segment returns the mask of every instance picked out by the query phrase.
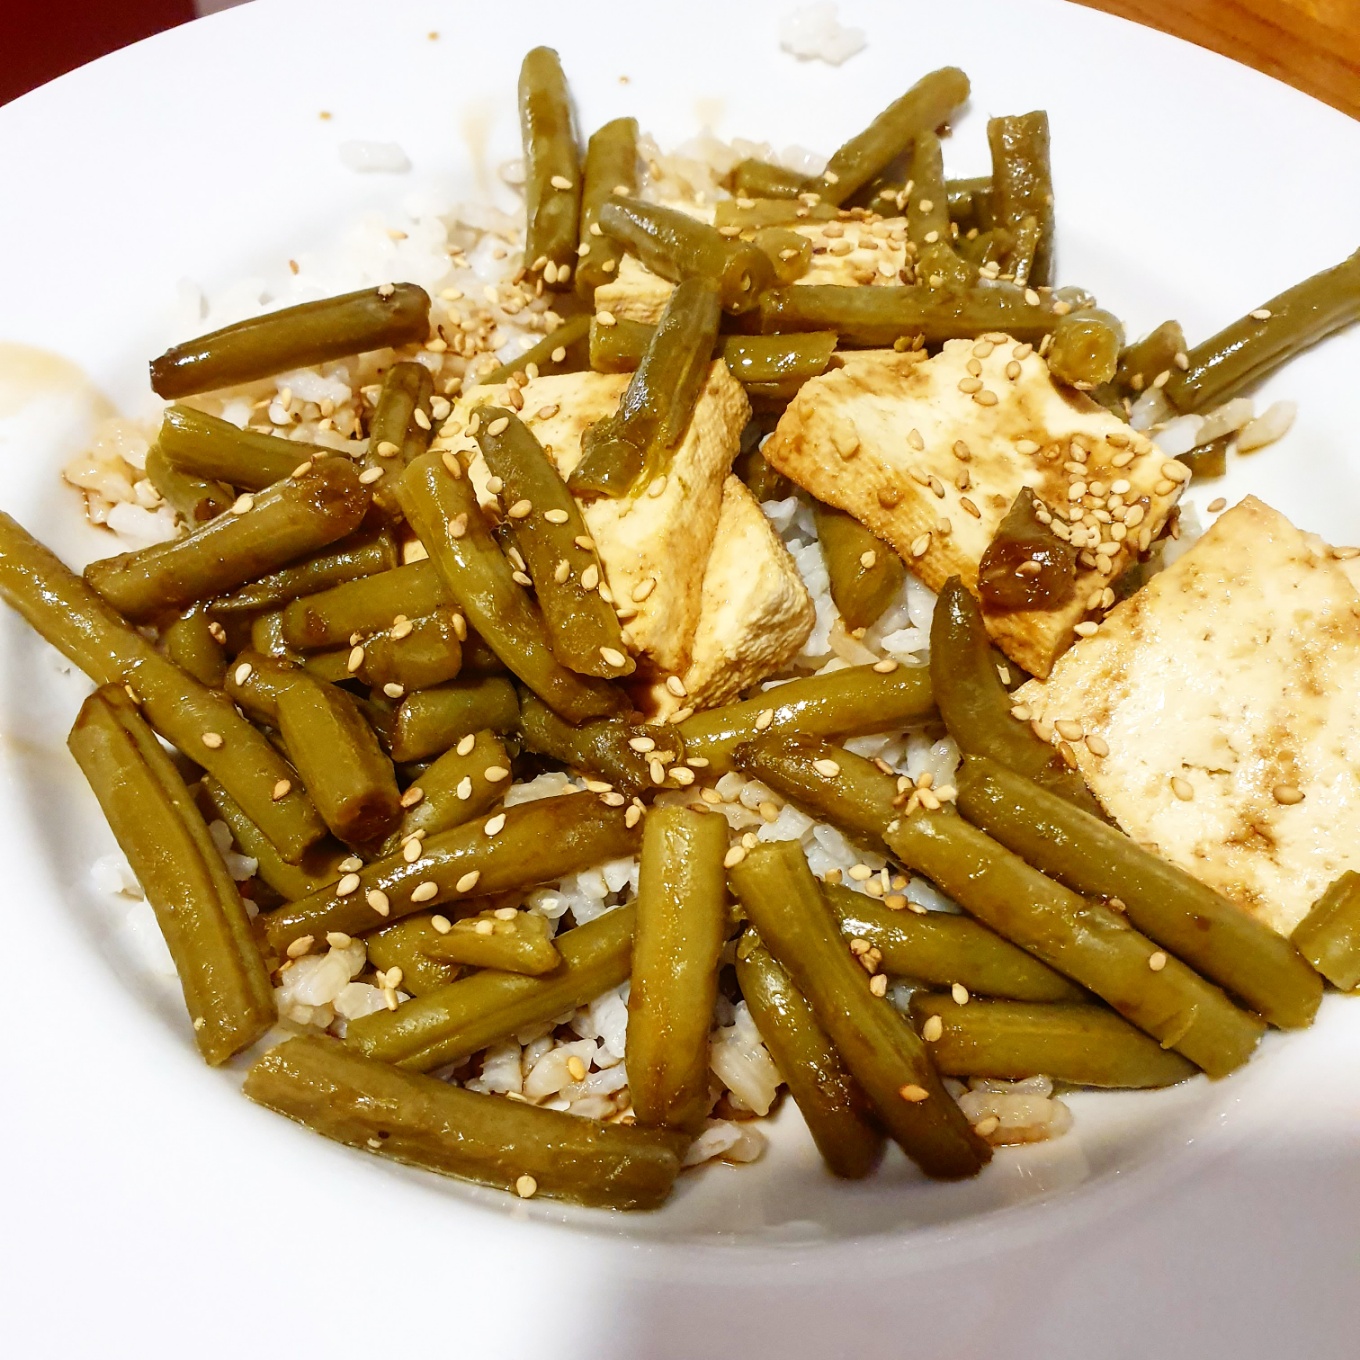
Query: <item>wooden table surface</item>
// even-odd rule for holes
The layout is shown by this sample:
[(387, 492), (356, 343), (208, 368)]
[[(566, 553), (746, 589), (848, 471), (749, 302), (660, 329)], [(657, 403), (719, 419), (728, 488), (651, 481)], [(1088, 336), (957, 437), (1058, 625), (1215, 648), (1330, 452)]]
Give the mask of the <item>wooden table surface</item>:
[(1283, 81), (1356, 118), (1360, 118), (1360, 0), (1076, 0), (1081, 3), (1172, 34), (1229, 57)]

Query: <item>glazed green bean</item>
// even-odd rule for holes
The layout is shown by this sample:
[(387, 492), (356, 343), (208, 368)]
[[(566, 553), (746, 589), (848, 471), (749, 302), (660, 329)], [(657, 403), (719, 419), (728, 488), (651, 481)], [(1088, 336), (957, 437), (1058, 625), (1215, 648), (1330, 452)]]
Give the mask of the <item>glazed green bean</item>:
[(513, 684), (505, 676), (468, 676), (407, 695), (396, 709), (386, 733), (393, 760), (403, 764), (443, 754), (468, 735), (484, 729), (504, 733), (515, 730), (519, 720), (519, 705)]
[[(774, 469), (764, 456), (757, 440), (738, 454), (733, 466), (733, 471), (759, 502), (783, 499), (792, 493), (792, 482)], [(759, 432), (759, 427), (753, 423), (749, 428)]]
[(737, 948), (736, 975), (743, 996), (762, 1039), (780, 1071), (829, 1170), (844, 1179), (860, 1179), (871, 1173), (881, 1161), (885, 1140), (873, 1117), (871, 1102), (845, 1067), (806, 1001), (783, 968), (764, 947), (754, 931), (746, 931)]
[(1088, 901), (1050, 879), (952, 812), (917, 811), (890, 824), (884, 836), (888, 847), (903, 863), (928, 877), (974, 917), (1105, 1000), (1126, 1019), (1215, 1076), (1225, 1076), (1249, 1059), (1264, 1029), (1264, 1021), (1233, 1006), (1223, 993), (1159, 948), (1110, 908)]
[(171, 464), (158, 444), (153, 444), (147, 454), (145, 466), (146, 475), (162, 498), (191, 526), (206, 522), (229, 508), (235, 498), (231, 488), (223, 484), (190, 476), (181, 472)]
[(935, 986), (950, 987), (958, 983), (974, 994), (1034, 1003), (1081, 1002), (1086, 994), (1061, 975), (969, 917), (936, 911), (893, 910), (875, 899), (846, 887), (828, 885), (823, 890), (845, 937), (864, 940), (881, 955), (880, 970), (891, 976), (909, 978)]
[(716, 290), (723, 310), (739, 314), (753, 309), (762, 291), (774, 280), (773, 266), (763, 252), (751, 243), (724, 237), (717, 228), (678, 210), (636, 199), (612, 198), (600, 205), (598, 220), (603, 232), (635, 254), (652, 272), (675, 283), (699, 277)]
[(1115, 374), (1124, 336), (1122, 323), (1112, 314), (1104, 309), (1090, 308), (1068, 313), (1059, 319), (1052, 332), (1052, 342), (1046, 357), (1050, 371), (1062, 382), (1082, 390), (1089, 390), (1111, 380)]
[(991, 210), (992, 181), (990, 176), (950, 180), (946, 182), (947, 207), (950, 218), (958, 227), (962, 234), (976, 228), (981, 234), (989, 231), (995, 226)]
[[(325, 834), (325, 827), (304, 791), (292, 786), (292, 769), (239, 713), (227, 697), (200, 684), (162, 656), (82, 581), (8, 516), (0, 512), (0, 594), (35, 630), (99, 685), (120, 681), (132, 685), (147, 719), (158, 733), (222, 782), (289, 863), (298, 861), (306, 849)], [(288, 791), (274, 796), (281, 784)]]
[(243, 1090), (250, 1099), (355, 1150), (375, 1152), (399, 1162), (524, 1195), (537, 1194), (602, 1208), (641, 1210), (659, 1207), (668, 1196), (678, 1173), (682, 1149), (654, 1131), (579, 1119), (570, 1114), (478, 1093), (368, 1060), (340, 1042), (320, 1035), (295, 1038), (269, 1051), (249, 1070)]
[(440, 456), (432, 451), (410, 465), (397, 488), (397, 497), (408, 521), (426, 547), (444, 585), (478, 633), (512, 672), (567, 720), (578, 722), (616, 712), (622, 704), (618, 692), (601, 680), (576, 675), (557, 661), (551, 650), (541, 612), (512, 577), (512, 569), (502, 553), (479, 506), (469, 477), (454, 477)]
[(970, 87), (967, 76), (958, 68), (946, 67), (927, 74), (874, 119), (872, 123), (833, 154), (820, 181), (813, 186), (826, 203), (842, 204), (903, 154), (921, 134), (941, 127), (968, 98)]
[(849, 1070), (867, 1094), (888, 1133), (927, 1175), (950, 1180), (975, 1174), (989, 1161), (990, 1149), (972, 1131), (962, 1113), (942, 1085), (919, 1038), (898, 1011), (871, 993), (869, 976), (846, 949), (798, 842), (761, 843), (728, 872), (730, 885), (770, 953), (785, 968)]
[(842, 215), (834, 204), (818, 201), (810, 204), (807, 196), (801, 199), (779, 198), (744, 198), (732, 200), (721, 200), (715, 204), (714, 224), (717, 228), (736, 227), (742, 232), (777, 226), (795, 226), (804, 222), (836, 220)]
[(411, 619), (422, 617), (452, 601), (432, 561), (423, 560), (364, 576), (290, 601), (282, 612), (282, 637), (289, 646), (304, 651), (347, 645), (354, 634), (364, 636), (391, 628), (399, 614)]
[(1310, 1025), (1321, 999), (1321, 981), (1293, 944), (1179, 868), (1148, 851), (1117, 829), (985, 757), (969, 757), (959, 779), (959, 807), (966, 817), (1037, 868), (1082, 895), (1120, 899), (1130, 922), (1206, 977), (1220, 985), (1277, 1026), (1289, 1028)]
[(619, 403), (618, 412), (589, 426), (582, 439), (583, 456), (568, 478), (568, 486), (575, 494), (622, 496), (639, 483), (645, 484), (668, 471), (671, 453), (682, 440), (709, 372), (721, 314), (716, 293), (706, 281), (694, 277), (678, 284), (669, 297), (657, 328)]
[(1165, 387), (1165, 396), (1178, 411), (1191, 412), (1218, 405), (1315, 342), (1360, 318), (1360, 250), (1337, 265), (1307, 278), (1236, 321), (1189, 352), (1186, 369), (1175, 368)]
[(1228, 447), (1234, 442), (1234, 435), (1226, 434), (1177, 456), (1177, 461), (1184, 463), (1193, 473), (1196, 484), (1207, 479), (1223, 476), (1226, 472)]
[(286, 478), (306, 460), (331, 453), (316, 446), (242, 428), (230, 422), (188, 406), (173, 405), (164, 412), (157, 442), (170, 466), (185, 476), (224, 483), (244, 491), (259, 491)]
[(769, 258), (773, 271), (773, 281), (781, 286), (791, 284), (803, 278), (811, 267), (813, 259), (813, 243), (809, 237), (786, 227), (772, 226), (756, 230), (751, 241)]
[[(991, 609), (1053, 609), (1068, 602), (1075, 593), (1076, 549), (1068, 542), (1058, 537), (1051, 529), (1051, 512), (1046, 523), (1040, 516), (1040, 504), (1029, 486), (1021, 488), (979, 562), (976, 588), (983, 603)], [(956, 601), (956, 607), (967, 607), (963, 601)]]
[(388, 630), (368, 638), (363, 645), (363, 655), (357, 673), (364, 682), (396, 699), (406, 692), (429, 688), (457, 678), (463, 665), (460, 633), (467, 633), (460, 613), (451, 605), (443, 605), (430, 613), (412, 620), (396, 618)]
[(738, 163), (731, 172), (729, 188), (736, 198), (772, 198), (793, 199), (817, 187), (817, 179), (756, 158), (746, 158)]
[(212, 614), (219, 617), (279, 608), (298, 598), (315, 594), (340, 584), (392, 570), (397, 566), (397, 550), (391, 535), (385, 530), (361, 530), (336, 544), (328, 551), (265, 576), (213, 601), (210, 607)]
[(537, 438), (512, 410), (485, 406), (475, 436), (489, 470), (503, 482), (502, 496), (513, 541), (526, 565), (554, 655), (565, 666), (580, 674), (612, 679), (632, 674), (636, 667), (627, 650), (617, 612), (599, 589), (604, 579), (601, 563), (591, 543), (580, 508)]
[(950, 220), (943, 168), (943, 155), (940, 140), (933, 130), (923, 130), (914, 138), (909, 159), (908, 177), (913, 186), (906, 205), (908, 238), (920, 252), (940, 244), (948, 245), (951, 239)]
[(732, 769), (734, 748), (767, 732), (773, 736), (792, 734), (843, 738), (890, 730), (929, 721), (936, 715), (928, 668), (897, 666), (889, 672), (866, 665), (792, 681), (750, 699), (692, 715), (678, 726), (688, 756), (706, 758), (716, 773)]
[[(535, 801), (508, 809), (501, 830), (489, 835), (480, 823), (465, 824), (426, 838), (421, 844), (422, 857), (410, 863), (400, 854), (369, 864), (355, 876), (360, 881), (353, 888), (343, 879), (334, 892), (322, 892), (261, 917), (270, 944), (281, 950), (304, 934), (320, 937), (332, 929), (355, 935), (447, 900), (461, 901), (480, 896), (536, 885), (633, 852), (641, 833), (626, 824), (624, 809), (605, 806), (595, 794), (582, 793)], [(505, 776), (489, 768), (487, 775), (497, 774), (498, 785)]]
[(198, 1048), (206, 1061), (216, 1066), (258, 1040), (276, 1020), (270, 979), (253, 938), (244, 905), (200, 814), (173, 763), (120, 686), (106, 685), (85, 701), (67, 743), (95, 793), (117, 841), (153, 909), (179, 975)]
[(548, 919), (535, 913), (505, 907), (487, 910), (449, 923), (446, 929), (440, 929), (440, 922), (436, 921), (435, 934), (425, 945), (426, 953), (435, 960), (534, 976), (549, 973), (562, 962), (553, 942)]
[(832, 596), (847, 630), (864, 630), (876, 622), (900, 591), (905, 580), (906, 569), (897, 553), (847, 512), (816, 502), (814, 511), (817, 533), (826, 561)]
[(1157, 327), (1146, 336), (1130, 345), (1121, 352), (1117, 365), (1115, 383), (1121, 394), (1135, 397), (1166, 374), (1161, 380), (1164, 386), (1178, 367), (1176, 355), (1185, 354), (1188, 348), (1180, 322), (1168, 320)]
[(280, 659), (296, 660), (298, 654), (286, 644), (282, 627), (282, 610), (266, 610), (251, 620), (249, 628), (250, 649), (269, 657)]
[(397, 853), (404, 841), (419, 832), (428, 837), (475, 818), (499, 801), (502, 790), (498, 782), (486, 780), (486, 770), (493, 768), (510, 769), (511, 761), (502, 742), (490, 731), (484, 730), (466, 735), (422, 772), (402, 799), (406, 809), (400, 823), (381, 847), (383, 857)]
[(1015, 238), (1013, 233), (1003, 228), (994, 228), (975, 236), (965, 237), (956, 242), (959, 256), (972, 265), (979, 266), (995, 262), (999, 265), (1015, 249)]
[(592, 297), (594, 289), (613, 278), (623, 252), (617, 242), (603, 233), (598, 223), (600, 208), (613, 194), (631, 198), (637, 190), (638, 126), (636, 119), (624, 117), (613, 120), (594, 132), (588, 141), (583, 173), (579, 259), (576, 269), (576, 292), (586, 301)]
[(222, 644), (213, 632), (213, 624), (207, 612), (201, 606), (190, 609), (175, 619), (162, 630), (162, 641), (169, 659), (191, 676), (210, 689), (221, 688), (226, 669), (226, 653)]
[(1360, 986), (1360, 874), (1348, 870), (1339, 877), (1317, 901), (1304, 919), (1295, 929), (1291, 938), (1310, 963), (1337, 988), (1347, 992)]
[(566, 290), (575, 263), (582, 190), (582, 176), (572, 119), (570, 96), (557, 52), (545, 47), (536, 47), (527, 54), (521, 66), (518, 93), (525, 173), (526, 235), (525, 262), (550, 287)]
[(478, 379), (477, 385), (490, 386), (504, 383), (517, 373), (534, 370), (533, 376), (578, 371), (586, 367), (588, 360), (587, 337), (592, 320), (588, 313), (564, 319), (558, 327), (515, 358), (493, 368)]
[(927, 1037), (930, 1055), (940, 1071), (952, 1076), (1018, 1080), (1039, 1076), (1076, 1085), (1106, 1088), (1153, 1088), (1173, 1085), (1196, 1074), (1196, 1067), (1180, 1055), (1166, 1049), (1109, 1010), (1086, 1004), (1041, 1004), (971, 1000), (962, 1006), (950, 997), (917, 992), (910, 1001), (913, 1024)]
[(169, 349), (151, 363), (151, 384), (157, 395), (172, 400), (214, 389), (250, 382), (296, 368), (306, 367), (364, 352), (426, 340), (430, 299), (424, 290), (413, 283), (391, 284), (302, 304), (234, 324)]
[(391, 366), (386, 373), (369, 425), (369, 436), (362, 475), (370, 489), (377, 512), (386, 520), (399, 519), (399, 511), (392, 493), (392, 485), (407, 465), (428, 449), (432, 432), (431, 409), (433, 378), (428, 367), (413, 361), (404, 361)]
[[(399, 988), (413, 996), (427, 995), (457, 980), (461, 970), (457, 964), (437, 959), (428, 953), (428, 947), (441, 937), (432, 913), (418, 913), (375, 931), (365, 937), (368, 962), (385, 974), (385, 980), (391, 989)], [(399, 979), (391, 976), (391, 969), (399, 970)]]
[(551, 974), (539, 978), (490, 970), (475, 973), (433, 994), (404, 1004), (394, 1013), (379, 1012), (351, 1022), (345, 1042), (371, 1058), (419, 1071), (429, 1071), (467, 1058), (506, 1037), (549, 1021), (594, 999), (628, 979), (636, 912), (631, 904), (606, 913), (555, 938), (563, 963)]
[(1038, 288), (1052, 283), (1054, 220), (1054, 198), (1049, 153), (1049, 124), (1046, 112), (1036, 111), (1022, 115), (993, 118), (988, 121), (988, 139), (991, 150), (993, 171), (990, 203), (996, 225), (1007, 228), (1019, 236), (1025, 236), (1024, 220), (1032, 218), (1034, 243), (1032, 261), (1023, 276), (1017, 270), (1015, 282)]
[(729, 930), (724, 860), (728, 847), (728, 824), (724, 817), (670, 804), (649, 809), (644, 822), (632, 964), (626, 1056), (632, 1102), (638, 1123), (693, 1131), (700, 1127), (709, 1110), (709, 1033), (717, 989), (719, 958)]
[(242, 497), (229, 512), (200, 526), (186, 537), (92, 562), (84, 575), (91, 586), (130, 620), (142, 620), (222, 593), (339, 540), (357, 528), (368, 507), (370, 497), (347, 460), (328, 459), (295, 479), (288, 478), (253, 497)]

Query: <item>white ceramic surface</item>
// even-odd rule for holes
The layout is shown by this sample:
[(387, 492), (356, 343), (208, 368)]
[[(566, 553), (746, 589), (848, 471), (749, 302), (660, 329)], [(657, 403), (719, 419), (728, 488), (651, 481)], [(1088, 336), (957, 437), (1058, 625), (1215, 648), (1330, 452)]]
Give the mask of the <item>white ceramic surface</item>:
[[(687, 1358), (720, 1352), (800, 1356), (1192, 1358), (1355, 1355), (1353, 1298), (1360, 1252), (1360, 1004), (1331, 998), (1312, 1032), (1271, 1041), (1233, 1080), (1154, 1094), (1077, 1097), (1075, 1134), (1050, 1146), (1008, 1151), (976, 1183), (926, 1185), (897, 1157), (871, 1183), (844, 1187), (823, 1176), (796, 1113), (781, 1118), (762, 1164), (686, 1177), (675, 1203), (657, 1216), (621, 1218), (524, 1203), (390, 1167), (326, 1143), (241, 1100), (238, 1072), (209, 1072), (196, 1059), (173, 984), (149, 969), (87, 871), (112, 842), (62, 742), (85, 684), (7, 614), (0, 618), (0, 849), (7, 865), (0, 1100), (5, 1232), (0, 1239), (0, 1350), (16, 1357), (122, 1356), (411, 1353), (568, 1360), (605, 1353)], [(1193, 337), (1354, 248), (1360, 209), (1360, 127), (1285, 87), (1196, 49), (1055, 0), (841, 4), (843, 20), (866, 28), (870, 46), (839, 69), (796, 62), (777, 48), (781, 4), (692, 1), (636, 7), (526, 2), (503, 14), (447, 0), (260, 0), (117, 53), (0, 110), (0, 503), (76, 563), (107, 550), (55, 473), (101, 408), (146, 409), (145, 359), (181, 336), (180, 279), (214, 290), (248, 274), (279, 280), (290, 255), (325, 243), (368, 210), (398, 208), (413, 193), (467, 199), (491, 191), (490, 167), (518, 152), (513, 80), (524, 48), (541, 41), (560, 48), (587, 128), (627, 111), (670, 146), (700, 129), (829, 149), (926, 68), (954, 61), (973, 77), (974, 99), (945, 150), (951, 174), (983, 170), (987, 115), (1044, 106), (1052, 116), (1063, 281), (1089, 285), (1138, 332), (1177, 314)], [(1254, 492), (1336, 542), (1360, 542), (1360, 462), (1350, 455), (1360, 333), (1334, 339), (1270, 380), (1261, 394), (1301, 403), (1294, 432), (1191, 499)], [(350, 138), (400, 141), (414, 164), (409, 175), (357, 175), (341, 167), (337, 146)], [(69, 363), (36, 364), (13, 345), (46, 349)]]

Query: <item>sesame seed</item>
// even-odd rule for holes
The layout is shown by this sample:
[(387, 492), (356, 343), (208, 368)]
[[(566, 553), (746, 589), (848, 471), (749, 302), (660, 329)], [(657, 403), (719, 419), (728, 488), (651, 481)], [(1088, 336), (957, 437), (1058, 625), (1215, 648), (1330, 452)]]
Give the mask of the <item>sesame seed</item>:
[(582, 572), (581, 579), (582, 587), (587, 590), (593, 590), (600, 584), (600, 570), (592, 563)]
[(626, 812), (624, 820), (626, 827), (630, 829), (636, 826), (643, 814), (643, 809), (636, 805), (630, 805)]
[(601, 310), (596, 313), (595, 318), (599, 325), (607, 328), (615, 326), (617, 324), (615, 316), (610, 312), (606, 310)]
[(304, 476), (311, 471), (313, 464), (312, 460), (308, 459), (294, 468), (290, 474), (290, 478), (295, 480)]
[(985, 1138), (995, 1132), (1000, 1126), (999, 1116), (989, 1115), (978, 1121), (973, 1127), (973, 1131), (979, 1136)]
[(628, 739), (628, 744), (630, 748), (637, 752), (645, 754), (655, 749), (656, 745), (655, 741), (651, 737), (645, 736), (641, 736)]
[[(1218, 513), (1226, 508), (1227, 503), (1225, 498), (1219, 497), (1209, 503), (1207, 509), (1207, 513)], [(1334, 550), (1333, 556), (1340, 555)]]
[(929, 1092), (924, 1088), (916, 1084), (909, 1083), (899, 1087), (898, 1094), (904, 1101), (911, 1103), (919, 1103), (929, 1098)]
[(355, 673), (363, 663), (365, 655), (365, 648), (361, 645), (356, 645), (351, 650), (348, 656), (346, 664), (349, 673)]
[(974, 394), (980, 391), (983, 385), (981, 379), (977, 377), (969, 376), (959, 380), (957, 387), (960, 392), (967, 394)]
[(600, 649), (600, 655), (606, 664), (615, 668), (621, 668), (626, 665), (627, 659), (624, 654), (611, 647), (603, 646)]
[(347, 872), (341, 878), (336, 885), (335, 891), (337, 896), (349, 896), (360, 887), (360, 878), (358, 874), (353, 872)]
[(512, 573), (512, 580), (518, 584), (527, 588), (532, 585), (532, 580), (524, 571), (517, 570)]
[(205, 732), (201, 738), (202, 744), (207, 748), (213, 750), (220, 749), (224, 744), (224, 740), (222, 736), (215, 732)]
[(859, 558), (860, 566), (866, 570), (870, 570), (876, 565), (877, 559), (877, 555), (874, 550), (870, 549), (862, 553)]
[(557, 525), (565, 524), (569, 518), (569, 513), (565, 510), (558, 508), (553, 508), (548, 510), (544, 513), (544, 517), (547, 522)]
[(456, 540), (462, 538), (466, 533), (468, 522), (468, 514), (460, 513), (448, 521), (448, 530), (450, 537)]
[(532, 1198), (538, 1190), (538, 1184), (533, 1176), (526, 1174), (517, 1178), (515, 1182), (515, 1192), (522, 1199)]
[(1075, 720), (1061, 719), (1054, 722), (1054, 727), (1064, 739), (1072, 741), (1080, 740), (1083, 735), (1083, 729), (1081, 724)]
[(328, 946), (338, 949), (347, 948), (352, 942), (352, 938), (348, 933), (337, 931), (327, 932), (326, 939)]
[(867, 865), (860, 863), (851, 867), (848, 871), (849, 877), (856, 882), (865, 882), (873, 876), (873, 870)]
[(399, 800), (401, 807), (409, 809), (419, 803), (424, 797), (423, 791), (418, 785), (412, 785), (403, 792)]
[(484, 830), (487, 835), (493, 836), (499, 834), (504, 827), (506, 822), (506, 817), (504, 813), (500, 813), (488, 820), (484, 826)]
[(670, 777), (678, 784), (682, 786), (688, 786), (693, 784), (696, 777), (694, 772), (686, 767), (678, 767), (671, 770)]
[(955, 1003), (959, 1005), (967, 1005), (970, 999), (970, 995), (967, 989), (963, 984), (957, 982), (951, 985), (951, 996)]
[(931, 545), (932, 535), (928, 530), (916, 538), (910, 546), (910, 555), (914, 558), (920, 558), (928, 552)]
[(1171, 375), (1170, 370), (1164, 370), (1155, 376), (1152, 382), (1152, 387), (1159, 390), (1165, 386), (1170, 379)]
[(366, 894), (367, 905), (382, 917), (387, 917), (390, 910), (390, 904), (387, 895), (379, 889), (371, 889)]
[(487, 426), (486, 433), (490, 436), (494, 437), (502, 433), (508, 427), (509, 421), (509, 416), (501, 416), (494, 420)]
[(891, 658), (884, 658), (872, 664), (872, 669), (876, 672), (882, 674), (891, 674), (898, 668), (898, 662)]
[(514, 519), (524, 519), (532, 512), (532, 502), (527, 499), (520, 499), (510, 506), (507, 512), (508, 517)]
[(1182, 777), (1176, 776), (1171, 778), (1170, 785), (1174, 796), (1181, 801), (1191, 801), (1194, 797), (1194, 787)]
[(1110, 749), (1107, 742), (1096, 734), (1088, 734), (1085, 738), (1085, 744), (1093, 755), (1102, 758), (1108, 755)]
[(242, 662), (236, 669), (233, 677), (235, 682), (238, 686), (244, 684), (249, 678), (253, 672), (253, 666), (248, 662)]
[(452, 924), (448, 918), (441, 914), (435, 914), (430, 919), (430, 923), (437, 932), (441, 934), (448, 934), (452, 927)]
[(234, 501), (231, 507), (231, 513), (241, 515), (248, 513), (254, 506), (254, 500), (253, 496), (247, 493), (240, 496)]
[(276, 802), (281, 800), (288, 795), (292, 788), (291, 781), (284, 779), (280, 779), (275, 784), (272, 790), (271, 799)]
[(648, 576), (632, 589), (631, 595), (632, 601), (640, 603), (646, 600), (654, 590), (657, 583), (655, 578)]
[(1261, 321), (1269, 320), (1272, 316), (1272, 312), (1267, 308), (1259, 308), (1250, 312), (1249, 316), (1253, 319)]
[(1283, 805), (1295, 805), (1303, 801), (1305, 795), (1298, 787), (1288, 784), (1277, 784), (1272, 790), (1272, 795), (1277, 802)]
[[(1078, 636), (1084, 638), (1094, 635), (1098, 630), (1099, 626), (1097, 622), (1088, 620), (1076, 624), (1073, 631)], [(1097, 568), (1107, 574), (1110, 568), (1107, 560), (1098, 556), (1097, 561)]]
[(437, 884), (432, 881), (426, 880), (417, 885), (410, 895), (410, 902), (417, 903), (432, 900), (438, 893)]
[(355, 872), (363, 868), (363, 860), (357, 856), (351, 855), (342, 860), (337, 867), (343, 873), (348, 873)]
[(395, 699), (399, 699), (403, 697), (405, 693), (404, 687), (398, 682), (392, 681), (384, 684), (382, 688), (385, 695), (390, 698)]
[(814, 769), (827, 778), (834, 778), (840, 775), (841, 768), (836, 761), (829, 759), (819, 759), (813, 762)]
[(493, 783), (503, 781), (509, 777), (509, 770), (503, 767), (497, 766), (488, 766), (484, 772), (484, 778), (489, 782)]
[(311, 935), (304, 935), (294, 940), (287, 946), (286, 953), (288, 958), (293, 959), (299, 958), (307, 954), (312, 946), (315, 938)]
[(413, 837), (402, 846), (402, 857), (406, 863), (413, 863), (421, 857), (422, 851), (421, 840)]
[(669, 675), (666, 680), (666, 689), (675, 697), (682, 698), (687, 696), (687, 690), (681, 678), (677, 675)]
[(657, 498), (662, 495), (665, 490), (667, 483), (667, 478), (664, 474), (655, 478), (649, 485), (647, 489), (648, 496), (652, 498)]
[(1148, 958), (1148, 965), (1151, 970), (1155, 972), (1160, 972), (1165, 968), (1168, 962), (1168, 955), (1164, 952), (1159, 950), (1152, 953)]
[(972, 500), (965, 496), (960, 498), (960, 504), (963, 509), (975, 518), (981, 519), (981, 512), (973, 502)]
[(740, 844), (731, 846), (725, 855), (723, 863), (725, 868), (731, 868), (737, 866), (745, 859), (748, 851)]
[(768, 729), (772, 723), (774, 718), (774, 709), (766, 708), (759, 711), (756, 716), (754, 722), (755, 729), (762, 731)]
[(927, 1017), (922, 1029), (922, 1037), (928, 1042), (938, 1041), (943, 1035), (943, 1020), (939, 1015)]
[(456, 787), (456, 795), (460, 801), (465, 801), (471, 797), (472, 791), (472, 782), (470, 776), (465, 776)]
[(923, 451), (925, 447), (924, 440), (919, 431), (913, 428), (909, 433), (907, 437), (908, 444), (917, 451)]
[(654, 758), (649, 761), (649, 772), (653, 783), (659, 785), (664, 782), (666, 774), (665, 767), (660, 759)]

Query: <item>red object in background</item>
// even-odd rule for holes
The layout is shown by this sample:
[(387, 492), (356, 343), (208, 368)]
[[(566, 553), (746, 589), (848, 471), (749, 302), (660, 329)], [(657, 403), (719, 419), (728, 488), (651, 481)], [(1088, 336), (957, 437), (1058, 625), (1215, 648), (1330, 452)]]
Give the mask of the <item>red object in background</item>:
[(0, 105), (49, 80), (109, 52), (196, 17), (192, 0), (0, 0)]

